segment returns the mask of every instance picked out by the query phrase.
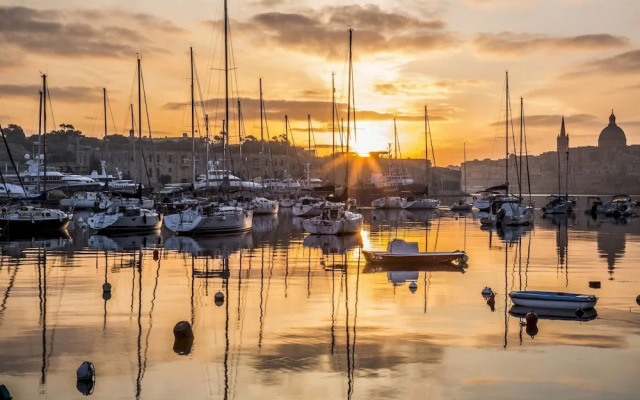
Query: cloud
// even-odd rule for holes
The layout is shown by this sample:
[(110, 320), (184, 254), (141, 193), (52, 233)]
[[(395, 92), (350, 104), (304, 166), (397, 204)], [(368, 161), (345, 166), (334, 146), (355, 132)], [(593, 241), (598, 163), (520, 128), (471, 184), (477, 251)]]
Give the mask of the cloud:
[(445, 79), (423, 84), (413, 83), (379, 83), (374, 85), (373, 91), (385, 95), (396, 95), (400, 94), (407, 95), (418, 95), (423, 96), (428, 91), (434, 89), (438, 91), (444, 91), (448, 92), (459, 91), (465, 87), (473, 86), (482, 84), (482, 80), (473, 79), (461, 80)]
[[(35, 9), (24, 7), (0, 7), (0, 18), (3, 22), (0, 26), (0, 44), (5, 48), (12, 48), (31, 53), (37, 53), (51, 56), (70, 57), (113, 57), (130, 56), (143, 47), (153, 51), (161, 51), (152, 48), (147, 37), (138, 31), (128, 28), (128, 26), (141, 26), (147, 34), (158, 31), (178, 34), (181, 30), (170, 23), (145, 14), (129, 14), (114, 10), (68, 10), (64, 11)], [(133, 20), (140, 25), (133, 25)]]
[(577, 77), (586, 75), (603, 74), (608, 75), (631, 74), (636, 74), (640, 73), (640, 50), (633, 50), (609, 57), (589, 62), (581, 65), (573, 72), (566, 74), (565, 77)]
[[(285, 113), (291, 121), (307, 121), (307, 115), (311, 115), (313, 120), (327, 123), (331, 123), (331, 101), (326, 101), (265, 100), (265, 107), (269, 121), (277, 124), (284, 120)], [(360, 110), (356, 109), (356, 120), (381, 121), (390, 121), (395, 118), (399, 121), (422, 121), (425, 117), (420, 113), (415, 114), (409, 113), (402, 113), (382, 112), (371, 110)], [(251, 98), (240, 98), (244, 119), (259, 119), (259, 100)], [(428, 109), (430, 121), (448, 121), (455, 110), (451, 107), (441, 106)], [(209, 109), (222, 108), (225, 100), (212, 98), (205, 101), (205, 108)], [(181, 103), (175, 102), (166, 104), (162, 107), (167, 110), (177, 110), (188, 107), (188, 103)], [(339, 117), (346, 117), (346, 104), (338, 104)], [(236, 98), (230, 102), (230, 107), (237, 102)]]
[(439, 19), (421, 19), (417, 17), (383, 10), (377, 4), (325, 7), (319, 10), (296, 13), (271, 12), (257, 14), (251, 18), (242, 31), (260, 32), (260, 40), (292, 50), (308, 53), (311, 49), (314, 54), (319, 54), (327, 58), (335, 59), (346, 56), (343, 51), (347, 38), (346, 28), (351, 25), (354, 29), (354, 54), (397, 52), (407, 50), (423, 52), (435, 50), (450, 49), (461, 41), (456, 35), (444, 31), (445, 22)]
[[(53, 102), (58, 100), (70, 103), (83, 103), (89, 101), (95, 101), (102, 97), (102, 87), (97, 87), (68, 86), (64, 87), (50, 87), (49, 92)], [(37, 102), (39, 90), (41, 90), (41, 86), (35, 85), (0, 84), (0, 96), (7, 97), (12, 97), (31, 98)]]
[(507, 31), (498, 33), (483, 33), (478, 35), (473, 42), (478, 51), (484, 53), (507, 55), (525, 55), (535, 51), (554, 50), (558, 51), (564, 50), (597, 51), (615, 49), (627, 46), (629, 41), (624, 37), (607, 34), (588, 34), (575, 36), (557, 37), (550, 37), (537, 34), (522, 32), (513, 32)]

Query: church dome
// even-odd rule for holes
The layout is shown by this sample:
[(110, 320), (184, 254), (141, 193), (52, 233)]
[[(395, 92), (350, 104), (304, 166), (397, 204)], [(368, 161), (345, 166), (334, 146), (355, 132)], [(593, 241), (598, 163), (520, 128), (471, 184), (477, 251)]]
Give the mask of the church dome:
[(602, 148), (609, 148), (613, 147), (626, 146), (626, 136), (623, 130), (618, 126), (617, 127), (615, 116), (612, 110), (612, 114), (609, 118), (609, 125), (602, 130), (599, 137), (598, 142), (598, 146)]

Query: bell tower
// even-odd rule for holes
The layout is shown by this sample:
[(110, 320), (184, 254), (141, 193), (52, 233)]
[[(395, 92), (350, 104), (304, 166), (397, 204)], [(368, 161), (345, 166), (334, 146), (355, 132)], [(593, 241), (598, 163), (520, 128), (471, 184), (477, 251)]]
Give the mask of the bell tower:
[(560, 133), (557, 138), (557, 150), (559, 154), (564, 154), (568, 151), (569, 143), (569, 137), (566, 133), (565, 128), (564, 115), (562, 118), (561, 129)]

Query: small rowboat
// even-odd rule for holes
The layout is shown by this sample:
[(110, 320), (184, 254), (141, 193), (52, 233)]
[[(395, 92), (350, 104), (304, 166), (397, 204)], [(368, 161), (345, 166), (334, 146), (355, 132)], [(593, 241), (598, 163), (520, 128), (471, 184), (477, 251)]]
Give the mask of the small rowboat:
[(378, 264), (407, 265), (424, 264), (448, 264), (455, 263), (464, 264), (469, 259), (464, 251), (438, 252), (418, 252), (418, 242), (406, 242), (401, 239), (395, 239), (388, 243), (387, 252), (362, 250), (367, 263)]
[(584, 322), (596, 319), (598, 316), (597, 312), (595, 308), (587, 309), (578, 309), (574, 310), (570, 309), (552, 308), (540, 308), (542, 307), (535, 308), (513, 305), (509, 311), (510, 315), (521, 318), (526, 318), (526, 315), (530, 312), (534, 312), (540, 319), (570, 321), (579, 321)]
[(508, 293), (514, 305), (535, 308), (544, 308), (567, 309), (575, 310), (590, 309), (596, 306), (598, 298), (594, 295), (580, 294), (560, 292), (534, 291), (515, 291)]

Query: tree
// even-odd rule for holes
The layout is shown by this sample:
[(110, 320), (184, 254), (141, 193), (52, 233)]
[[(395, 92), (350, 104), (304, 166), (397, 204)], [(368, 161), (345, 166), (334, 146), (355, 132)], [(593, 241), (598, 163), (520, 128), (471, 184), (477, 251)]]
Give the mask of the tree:
[(14, 142), (20, 142), (26, 140), (25, 134), (23, 128), (17, 125), (13, 124), (9, 124), (7, 127), (3, 128), (7, 141)]

